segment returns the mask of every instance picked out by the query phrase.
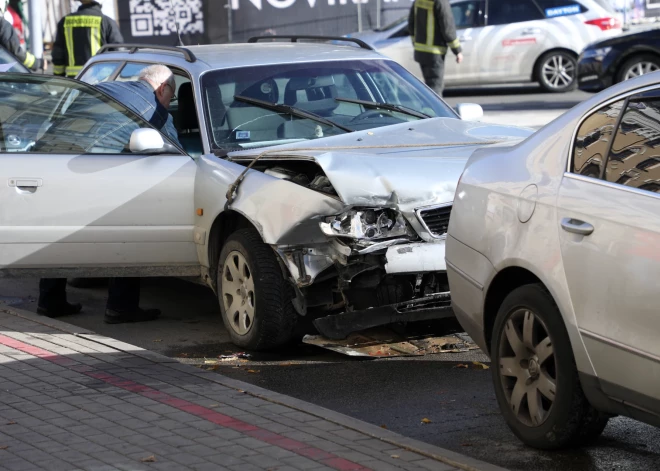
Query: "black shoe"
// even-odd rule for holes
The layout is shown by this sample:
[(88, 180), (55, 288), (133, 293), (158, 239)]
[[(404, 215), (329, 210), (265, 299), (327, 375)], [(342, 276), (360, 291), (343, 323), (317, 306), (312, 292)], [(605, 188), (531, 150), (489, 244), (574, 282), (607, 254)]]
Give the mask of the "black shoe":
[(159, 309), (144, 309), (139, 308), (129, 311), (118, 311), (107, 309), (105, 315), (104, 322), (108, 324), (132, 323), (139, 322), (143, 322), (155, 320), (160, 316), (161, 312)]
[(75, 314), (79, 313), (82, 309), (82, 305), (78, 303), (73, 304), (66, 302), (65, 303), (58, 305), (46, 307), (38, 306), (37, 313), (51, 318), (55, 318), (63, 316)]

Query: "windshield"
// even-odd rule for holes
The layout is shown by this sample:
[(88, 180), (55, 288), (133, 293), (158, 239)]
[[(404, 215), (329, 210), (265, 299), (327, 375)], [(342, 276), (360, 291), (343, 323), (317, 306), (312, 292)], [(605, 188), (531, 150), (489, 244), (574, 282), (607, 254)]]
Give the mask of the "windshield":
[[(287, 64), (217, 70), (205, 74), (201, 81), (212, 148), (248, 148), (314, 139), (422, 119), (426, 117), (458, 117), (440, 98), (397, 63), (387, 60), (354, 60), (313, 63)], [(360, 102), (397, 105), (386, 109)], [(287, 111), (287, 106), (308, 114)], [(287, 105), (283, 107), (270, 106), (266, 104)], [(419, 112), (410, 114), (409, 109)]]
[(4, 48), (0, 47), (0, 72), (16, 72), (25, 73), (30, 71), (19, 62), (17, 58), (11, 54)]

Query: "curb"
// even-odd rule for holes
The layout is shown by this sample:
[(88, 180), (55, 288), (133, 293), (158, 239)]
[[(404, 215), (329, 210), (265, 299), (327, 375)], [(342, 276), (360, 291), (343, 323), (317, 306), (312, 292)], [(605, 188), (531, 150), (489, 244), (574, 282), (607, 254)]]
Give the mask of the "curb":
[(0, 312), (16, 316), (91, 341), (158, 363), (170, 363), (176, 368), (207, 380), (252, 396), (302, 412), (369, 436), (379, 440), (435, 460), (465, 471), (508, 471), (505, 469), (458, 453), (416, 440), (328, 409), (282, 394), (247, 383), (229, 378), (217, 373), (203, 370), (157, 353), (107, 337), (99, 335), (93, 332), (58, 320), (40, 316), (31, 312), (7, 306), (1, 306)]

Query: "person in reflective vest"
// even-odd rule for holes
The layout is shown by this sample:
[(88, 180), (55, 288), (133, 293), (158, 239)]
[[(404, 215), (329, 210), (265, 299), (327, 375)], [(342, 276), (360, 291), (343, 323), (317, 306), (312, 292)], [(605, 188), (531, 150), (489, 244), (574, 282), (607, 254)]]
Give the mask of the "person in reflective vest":
[(102, 13), (101, 4), (92, 0), (79, 0), (82, 4), (77, 11), (66, 16), (59, 21), (55, 40), (52, 51), (53, 73), (59, 76), (75, 77), (81, 71), (83, 66), (103, 45), (120, 43), (124, 42), (122, 35), (116, 22)]
[(26, 67), (34, 71), (36, 71), (42, 68), (44, 64), (42, 59), (39, 59), (29, 52), (24, 50), (21, 46), (19, 36), (11, 23), (4, 18), (4, 13), (6, 12), (7, 0), (0, 0), (0, 45), (12, 54)]
[(414, 60), (420, 64), (425, 83), (442, 97), (444, 86), (444, 66), (445, 56), (450, 48), (455, 55), (457, 63), (461, 63), (463, 59), (461, 46), (456, 33), (456, 28), (449, 0), (415, 0), (409, 15), (409, 32), (412, 38), (414, 49)]

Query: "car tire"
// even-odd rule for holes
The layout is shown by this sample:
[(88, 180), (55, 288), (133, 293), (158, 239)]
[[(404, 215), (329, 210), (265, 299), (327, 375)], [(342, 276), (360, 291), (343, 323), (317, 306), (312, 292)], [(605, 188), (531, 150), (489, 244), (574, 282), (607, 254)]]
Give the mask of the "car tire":
[(508, 426), (521, 441), (532, 447), (547, 450), (587, 444), (599, 436), (607, 424), (609, 417), (592, 407), (586, 398), (580, 382), (569, 338), (559, 310), (550, 293), (540, 284), (532, 284), (517, 288), (506, 297), (498, 312), (493, 329), (491, 345), (492, 371), (497, 400)]
[(657, 56), (650, 54), (642, 54), (633, 57), (624, 62), (618, 71), (615, 79), (617, 83), (645, 74), (660, 70), (660, 60)]
[[(575, 56), (570, 53), (562, 51), (550, 51), (542, 56), (538, 61), (534, 73), (536, 78), (544, 91), (552, 93), (561, 93), (577, 89), (577, 61)], [(570, 77), (570, 82), (567, 77)]]
[(292, 286), (285, 280), (281, 268), (271, 247), (265, 244), (255, 229), (242, 229), (233, 233), (227, 240), (223, 247), (219, 258), (216, 285), (223, 322), (229, 333), (232, 341), (237, 346), (251, 350), (266, 350), (283, 345), (291, 339), (298, 317), (292, 303), (295, 293)]

